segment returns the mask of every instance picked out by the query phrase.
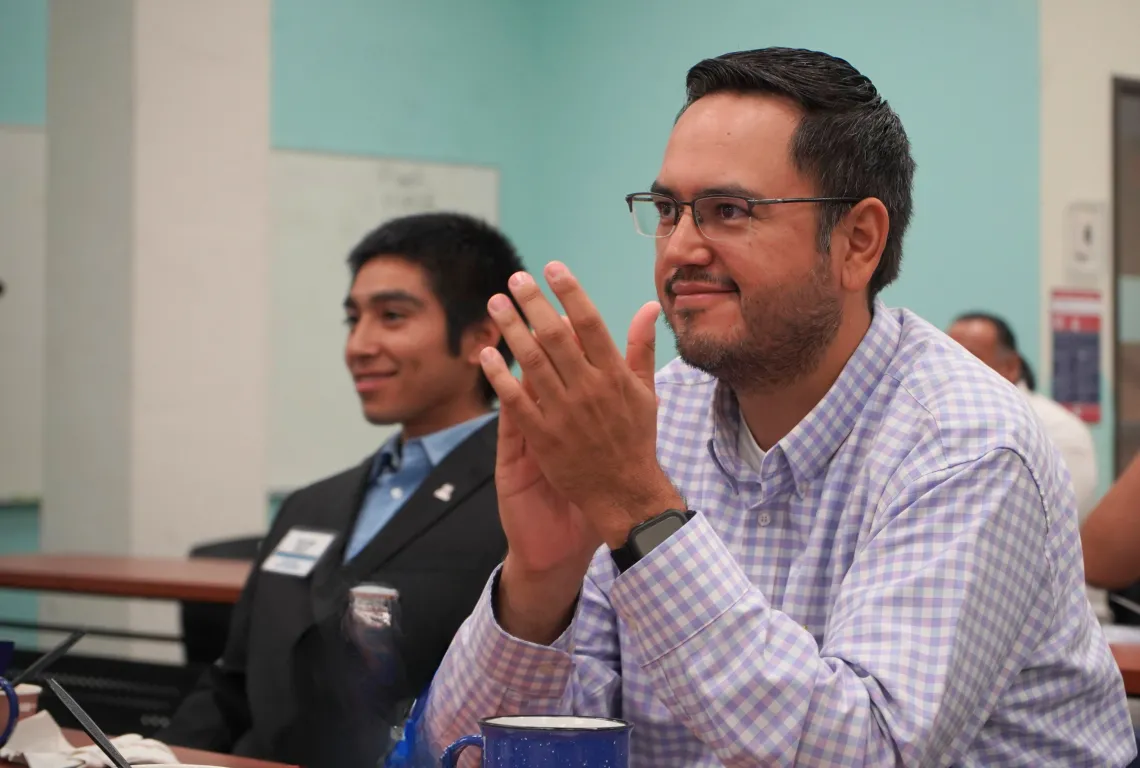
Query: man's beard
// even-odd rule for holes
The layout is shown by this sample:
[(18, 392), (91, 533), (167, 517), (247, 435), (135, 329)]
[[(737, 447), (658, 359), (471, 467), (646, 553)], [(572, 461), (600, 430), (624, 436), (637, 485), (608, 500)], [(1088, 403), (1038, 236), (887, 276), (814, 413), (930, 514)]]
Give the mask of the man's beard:
[[(738, 294), (744, 326), (737, 339), (727, 340), (691, 329), (698, 311), (679, 310), (668, 320), (675, 337), (678, 354), (689, 365), (704, 371), (738, 391), (770, 391), (788, 386), (815, 370), (827, 348), (838, 332), (842, 313), (841, 301), (837, 291), (830, 287), (830, 258), (824, 254), (806, 281), (797, 286), (772, 288), (765, 295), (748, 297)], [(703, 271), (681, 270), (671, 278), (704, 282), (724, 282)]]

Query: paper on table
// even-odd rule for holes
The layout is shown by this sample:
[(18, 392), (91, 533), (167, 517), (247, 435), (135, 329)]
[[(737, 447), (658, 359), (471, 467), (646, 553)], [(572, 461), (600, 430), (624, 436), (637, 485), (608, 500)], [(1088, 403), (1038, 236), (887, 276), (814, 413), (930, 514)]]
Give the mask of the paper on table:
[(40, 754), (60, 758), (56, 761), (38, 761), (36, 768), (61, 768), (66, 765), (77, 765), (77, 759), (69, 757), (74, 748), (64, 737), (61, 730), (47, 711), (42, 711), (19, 722), (8, 742), (0, 751), (0, 758), (15, 762), (24, 762), (26, 757)]
[[(7, 744), (0, 751), (0, 758), (14, 762), (25, 764), (32, 768), (111, 768), (110, 760), (94, 745), (77, 749), (69, 743), (49, 712), (45, 710), (19, 722)], [(111, 739), (112, 743), (131, 764), (178, 764), (178, 760), (168, 747), (157, 741), (144, 738), (137, 734), (128, 734)]]

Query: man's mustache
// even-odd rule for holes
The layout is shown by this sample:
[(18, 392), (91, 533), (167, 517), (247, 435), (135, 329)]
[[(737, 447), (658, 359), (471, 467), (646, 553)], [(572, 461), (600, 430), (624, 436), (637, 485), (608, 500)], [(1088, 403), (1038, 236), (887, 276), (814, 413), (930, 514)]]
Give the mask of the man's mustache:
[(713, 285), (730, 290), (737, 290), (736, 284), (729, 278), (716, 275), (706, 270), (699, 268), (680, 268), (666, 281), (665, 291), (668, 296), (675, 297), (674, 286), (677, 282), (692, 282)]

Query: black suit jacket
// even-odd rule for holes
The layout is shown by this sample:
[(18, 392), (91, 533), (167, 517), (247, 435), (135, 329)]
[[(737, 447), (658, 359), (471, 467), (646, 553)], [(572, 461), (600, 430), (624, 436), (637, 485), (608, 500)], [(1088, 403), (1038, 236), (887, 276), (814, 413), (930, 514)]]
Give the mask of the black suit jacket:
[[(489, 422), (451, 452), (380, 532), (355, 558), (344, 564), (344, 548), (362, 504), (373, 460), (292, 494), (282, 506), (234, 612), (225, 652), (177, 711), (170, 726), (156, 736), (167, 743), (303, 765), (374, 768), (388, 745), (389, 728), (397, 707), (420, 693), (429, 683), (457, 629), (472, 610), (490, 574), (506, 553), (493, 479), (498, 419)], [(343, 629), (349, 589), (365, 581), (394, 586), (400, 594), (398, 654), (402, 673), (397, 683), (381, 685)], [(338, 535), (305, 580), (261, 570), (261, 563), (294, 526), (333, 532)], [(446, 502), (433, 495), (446, 482), (455, 488)]]

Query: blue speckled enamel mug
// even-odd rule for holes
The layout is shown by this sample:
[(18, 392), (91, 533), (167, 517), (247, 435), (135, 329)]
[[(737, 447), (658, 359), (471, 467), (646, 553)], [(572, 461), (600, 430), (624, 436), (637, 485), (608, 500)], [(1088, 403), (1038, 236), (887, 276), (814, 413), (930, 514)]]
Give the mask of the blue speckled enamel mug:
[(0, 723), (0, 747), (4, 746), (10, 737), (19, 718), (19, 704), (18, 697), (12, 685), (3, 677), (14, 654), (15, 645), (12, 641), (2, 640), (0, 644), (0, 698), (7, 699), (7, 715), (4, 721)]
[(592, 768), (628, 768), (631, 724), (615, 719), (569, 716), (501, 716), (480, 721), (481, 735), (464, 736), (446, 749), (441, 758), (442, 768), (455, 768), (460, 752), (467, 746), (479, 746), (483, 751), (482, 767), (487, 768), (579, 768), (586, 765)]

